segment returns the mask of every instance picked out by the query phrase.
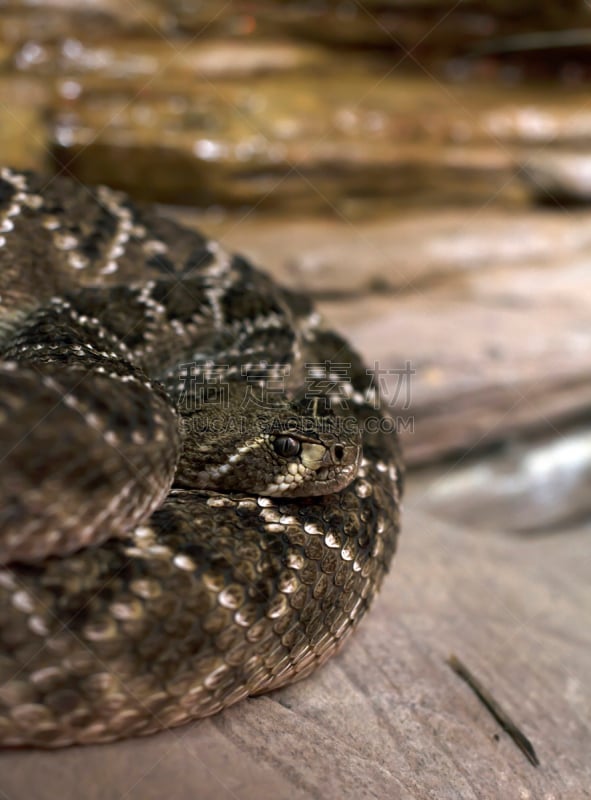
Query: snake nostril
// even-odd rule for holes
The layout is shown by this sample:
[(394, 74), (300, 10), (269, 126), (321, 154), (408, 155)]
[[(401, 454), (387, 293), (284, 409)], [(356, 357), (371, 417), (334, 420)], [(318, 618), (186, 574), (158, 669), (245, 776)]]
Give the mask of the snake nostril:
[(334, 446), (333, 450), (333, 454), (336, 461), (340, 461), (343, 459), (344, 455), (344, 449), (343, 445), (339, 444), (338, 444)]

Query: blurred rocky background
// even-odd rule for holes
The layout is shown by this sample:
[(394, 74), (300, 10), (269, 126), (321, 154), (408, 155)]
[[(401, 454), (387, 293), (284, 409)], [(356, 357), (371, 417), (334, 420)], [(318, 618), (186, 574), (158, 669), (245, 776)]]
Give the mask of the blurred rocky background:
[[(584, 425), (591, 407), (591, 210), (591, 6), (586, 2), (391, 0), (315, 0), (288, 2), (123, 0), (0, 2), (0, 145), (3, 163), (55, 172), (60, 169), (88, 183), (104, 182), (127, 190), (138, 199), (185, 207), (178, 214), (190, 224), (200, 224), (230, 247), (246, 252), (286, 282), (317, 295), (327, 316), (353, 336), (366, 357), (388, 371), (412, 363), (410, 404), (406, 395), (400, 422), (410, 465), (424, 465), (495, 447), (492, 483), (521, 468), (524, 437), (545, 436), (552, 442), (573, 424)], [(585, 475), (580, 513), (588, 511), (585, 470), (591, 469), (585, 435), (572, 434), (579, 445), (578, 457), (559, 468)], [(564, 514), (573, 517), (573, 496), (565, 495)]]
[[(500, 763), (454, 797), (584, 798), (591, 778), (576, 771), (586, 729), (581, 721), (591, 706), (577, 675), (588, 674), (589, 594), (583, 582), (591, 492), (591, 3), (584, 0), (334, 0), (199, 2), (188, 0), (0, 0), (0, 149), (3, 163), (69, 174), (87, 183), (104, 182), (126, 190), (139, 200), (162, 203), (164, 212), (205, 229), (231, 249), (243, 252), (287, 284), (314, 294), (327, 318), (354, 341), (369, 363), (378, 367), (383, 394), (399, 424), (411, 470), (400, 569), (412, 619), (426, 633), (424, 609), (432, 585), (430, 646), (456, 638), (490, 678), (513, 666), (512, 681), (530, 694), (530, 723), (562, 766), (538, 779)], [(427, 731), (415, 727), (387, 759), (429, 740), (422, 763), (446, 763), (440, 743), (455, 738), (447, 727), (433, 747)], [(427, 705), (446, 680), (419, 658), (402, 673), (410, 686), (426, 685)], [(456, 526), (422, 543), (411, 514), (426, 512)], [(512, 646), (513, 625), (503, 634), (498, 626), (506, 608), (528, 620), (532, 638)], [(490, 585), (506, 601), (496, 617), (488, 592), (478, 593), (479, 571), (484, 563), (491, 569)], [(453, 603), (465, 579), (476, 581), (465, 619)], [(411, 797), (443, 797), (441, 769), (433, 779), (434, 794), (419, 792)], [(560, 670), (566, 658), (553, 637), (569, 648), (570, 683)], [(425, 562), (426, 551), (442, 556), (443, 572)], [(402, 796), (378, 780), (375, 796)], [(560, 733), (572, 735), (568, 758), (560, 750)], [(565, 794), (559, 779), (575, 774)], [(490, 755), (477, 748), (483, 770)], [(539, 641), (554, 643), (542, 657)], [(454, 546), (454, 558), (436, 548)], [(546, 696), (551, 674), (556, 695)]]

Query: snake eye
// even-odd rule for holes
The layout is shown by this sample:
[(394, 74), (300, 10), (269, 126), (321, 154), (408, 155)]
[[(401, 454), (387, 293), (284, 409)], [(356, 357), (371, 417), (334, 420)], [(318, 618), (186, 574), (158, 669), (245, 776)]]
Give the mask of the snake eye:
[(301, 444), (298, 440), (291, 436), (286, 435), (282, 435), (276, 437), (273, 443), (274, 451), (280, 456), (287, 458), (296, 457), (300, 452), (301, 448)]

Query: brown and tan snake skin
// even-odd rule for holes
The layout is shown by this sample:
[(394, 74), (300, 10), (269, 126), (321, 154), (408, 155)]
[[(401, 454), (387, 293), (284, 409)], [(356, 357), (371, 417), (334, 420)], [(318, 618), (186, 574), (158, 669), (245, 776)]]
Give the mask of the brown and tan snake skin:
[[(323, 328), (307, 299), (282, 289), (240, 256), (230, 256), (218, 245), (103, 186), (92, 190), (66, 178), (47, 179), (3, 168), (0, 174), (0, 745), (55, 747), (145, 734), (210, 715), (239, 700), (303, 678), (334, 653), (366, 612), (392, 560), (397, 538), (402, 475), (399, 447), (378, 409), (372, 377), (341, 337)], [(205, 403), (204, 386), (223, 387), (223, 402)]]

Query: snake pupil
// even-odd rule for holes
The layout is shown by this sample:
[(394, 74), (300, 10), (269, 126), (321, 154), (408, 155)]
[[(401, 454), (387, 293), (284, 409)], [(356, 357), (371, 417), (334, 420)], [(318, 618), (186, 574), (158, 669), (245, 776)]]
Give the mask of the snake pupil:
[(301, 449), (301, 445), (299, 441), (293, 437), (289, 436), (278, 436), (273, 443), (274, 450), (280, 456), (288, 458), (297, 456)]

